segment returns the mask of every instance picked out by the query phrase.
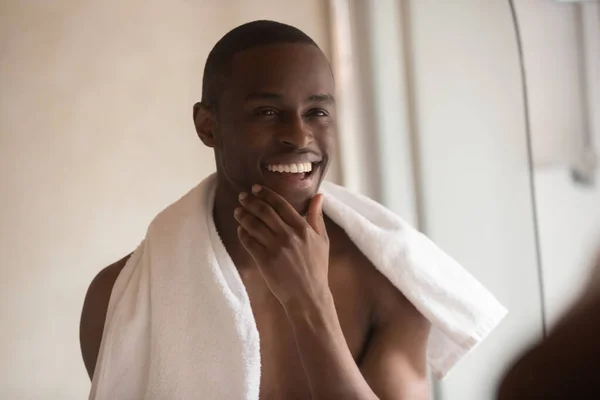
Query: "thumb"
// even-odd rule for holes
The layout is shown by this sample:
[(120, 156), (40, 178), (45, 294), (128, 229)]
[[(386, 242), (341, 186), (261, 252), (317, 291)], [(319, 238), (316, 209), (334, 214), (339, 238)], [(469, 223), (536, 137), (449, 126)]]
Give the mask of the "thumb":
[(323, 207), (324, 198), (324, 194), (318, 194), (312, 198), (309, 207), (307, 217), (307, 221), (309, 224), (317, 233), (322, 234), (325, 232), (325, 224), (324, 220), (322, 207)]

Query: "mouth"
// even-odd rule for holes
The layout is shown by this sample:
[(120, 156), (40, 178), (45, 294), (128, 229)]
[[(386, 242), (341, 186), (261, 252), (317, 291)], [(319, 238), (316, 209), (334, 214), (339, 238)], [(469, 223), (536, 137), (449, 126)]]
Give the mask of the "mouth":
[(277, 164), (267, 164), (262, 166), (265, 174), (265, 178), (269, 180), (275, 180), (290, 186), (294, 186), (298, 188), (309, 187), (311, 184), (316, 171), (322, 162), (305, 162), (303, 163)]
[(279, 164), (269, 164), (265, 166), (266, 170), (273, 173), (284, 174), (288, 174), (299, 175), (299, 177), (306, 178), (311, 176), (314, 170), (315, 170), (319, 163), (304, 162), (306, 163)]

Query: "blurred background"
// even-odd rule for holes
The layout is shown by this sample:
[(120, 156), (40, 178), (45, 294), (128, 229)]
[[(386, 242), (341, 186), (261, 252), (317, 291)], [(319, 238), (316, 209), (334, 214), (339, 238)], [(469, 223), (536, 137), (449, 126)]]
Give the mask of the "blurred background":
[(211, 48), (222, 35), (239, 24), (258, 19), (271, 19), (294, 25), (311, 35), (331, 60), (338, 83), (339, 157), (328, 178), (372, 197), (401, 214), (471, 271), (510, 310), (507, 318), (486, 342), (459, 364), (445, 381), (432, 383), (436, 400), (492, 400), (498, 380), (519, 352), (545, 335), (583, 288), (600, 236), (600, 185), (595, 157), (600, 150), (600, 3), (547, 0), (290, 0), (56, 1), (5, 0), (0, 5), (0, 399), (86, 399), (90, 386), (79, 351), (78, 325), (84, 296), (91, 279), (103, 268), (133, 250), (142, 238), (150, 219), (215, 169), (212, 152), (197, 139), (192, 122), (192, 105), (200, 99), (203, 64)]

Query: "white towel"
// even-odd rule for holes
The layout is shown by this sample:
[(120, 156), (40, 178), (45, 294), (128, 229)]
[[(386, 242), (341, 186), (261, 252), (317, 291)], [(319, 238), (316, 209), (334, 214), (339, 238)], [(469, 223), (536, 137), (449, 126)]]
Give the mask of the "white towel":
[[(102, 341), (89, 399), (240, 399), (255, 400), (259, 398), (260, 368), (259, 337), (247, 293), (234, 265), (219, 237), (212, 216), (217, 176), (212, 175), (179, 200), (160, 213), (150, 225), (145, 239), (126, 264), (115, 283), (110, 299)], [(368, 198), (353, 193), (326, 181), (320, 191), (325, 194), (324, 213), (342, 228), (368, 258), (416, 307), (432, 324), (428, 347), (428, 360), (434, 374), (441, 378), (471, 349), (486, 337), (507, 312), (486, 289), (455, 261), (396, 215)]]

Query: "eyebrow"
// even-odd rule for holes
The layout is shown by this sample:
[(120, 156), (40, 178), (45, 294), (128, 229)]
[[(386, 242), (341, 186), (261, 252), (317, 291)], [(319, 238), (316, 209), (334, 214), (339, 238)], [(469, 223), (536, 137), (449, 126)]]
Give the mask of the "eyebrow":
[(335, 103), (335, 100), (333, 95), (329, 94), (318, 94), (310, 96), (308, 100), (311, 102), (326, 103), (331, 104)]
[[(246, 101), (257, 100), (283, 100), (283, 95), (271, 92), (252, 92), (246, 96)], [(315, 94), (308, 97), (307, 102), (330, 103), (330, 104), (335, 103), (334, 95), (324, 93), (322, 94)]]

